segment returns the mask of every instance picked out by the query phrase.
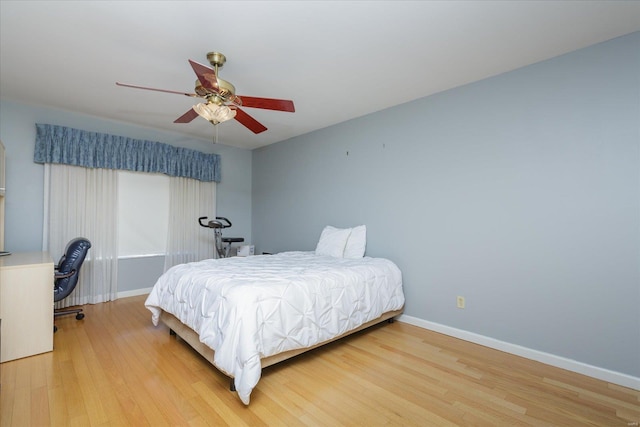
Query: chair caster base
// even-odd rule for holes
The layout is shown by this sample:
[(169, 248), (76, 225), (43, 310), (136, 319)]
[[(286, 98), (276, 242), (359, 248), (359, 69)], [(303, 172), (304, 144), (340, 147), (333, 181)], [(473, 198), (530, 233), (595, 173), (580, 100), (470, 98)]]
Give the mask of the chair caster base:
[[(58, 310), (54, 311), (54, 317), (70, 314), (75, 314), (75, 319), (80, 320), (84, 319), (85, 315), (86, 314), (82, 313), (82, 309), (73, 309), (69, 310)], [(54, 324), (54, 334), (57, 330), (57, 328)]]

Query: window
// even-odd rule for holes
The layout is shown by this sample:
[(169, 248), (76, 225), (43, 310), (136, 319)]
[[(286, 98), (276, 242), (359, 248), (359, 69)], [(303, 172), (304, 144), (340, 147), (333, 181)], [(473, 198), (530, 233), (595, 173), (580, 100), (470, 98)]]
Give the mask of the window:
[(163, 255), (166, 253), (167, 233), (169, 222), (169, 209), (170, 179), (167, 175), (125, 171), (118, 171), (118, 258), (125, 258)]

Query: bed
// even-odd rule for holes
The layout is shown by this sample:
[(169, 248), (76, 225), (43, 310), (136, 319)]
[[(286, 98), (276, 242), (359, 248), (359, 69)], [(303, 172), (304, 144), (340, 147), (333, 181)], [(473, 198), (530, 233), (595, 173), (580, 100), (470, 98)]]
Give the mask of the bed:
[(160, 277), (147, 298), (145, 305), (151, 312), (154, 325), (165, 324), (231, 379), (241, 401), (248, 406), (251, 393), (258, 383), (263, 368), (399, 315), (404, 305), (401, 271), (391, 260), (360, 256), (345, 257), (348, 253), (343, 243), (341, 252), (323, 251), (320, 244), (323, 240), (322, 235), (316, 251), (305, 252), (297, 251), (268, 255), (214, 259), (174, 266)]

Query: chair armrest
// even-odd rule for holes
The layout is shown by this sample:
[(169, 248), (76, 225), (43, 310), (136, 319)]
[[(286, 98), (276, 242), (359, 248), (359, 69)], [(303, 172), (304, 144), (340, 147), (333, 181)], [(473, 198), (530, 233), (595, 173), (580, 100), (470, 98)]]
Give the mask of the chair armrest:
[(54, 278), (57, 279), (62, 279), (70, 277), (74, 275), (76, 271), (77, 270), (72, 270), (71, 272), (63, 274), (64, 273), (54, 273)]

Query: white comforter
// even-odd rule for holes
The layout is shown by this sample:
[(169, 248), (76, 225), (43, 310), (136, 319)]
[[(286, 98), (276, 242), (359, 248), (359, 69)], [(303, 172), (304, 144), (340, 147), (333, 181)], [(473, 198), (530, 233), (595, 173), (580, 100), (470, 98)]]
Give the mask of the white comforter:
[(286, 252), (281, 254), (208, 260), (175, 266), (160, 277), (144, 304), (152, 313), (152, 321), (157, 326), (162, 309), (172, 314), (199, 334), (199, 340), (215, 351), (214, 364), (222, 371), (234, 378), (236, 390), (243, 403), (249, 404), (250, 394), (261, 377), (261, 358), (289, 350), (308, 347), (329, 340), (380, 316), (386, 312), (402, 308), (404, 304), (401, 273), (397, 266), (389, 260), (378, 258), (347, 259), (316, 255), (312, 252)]

